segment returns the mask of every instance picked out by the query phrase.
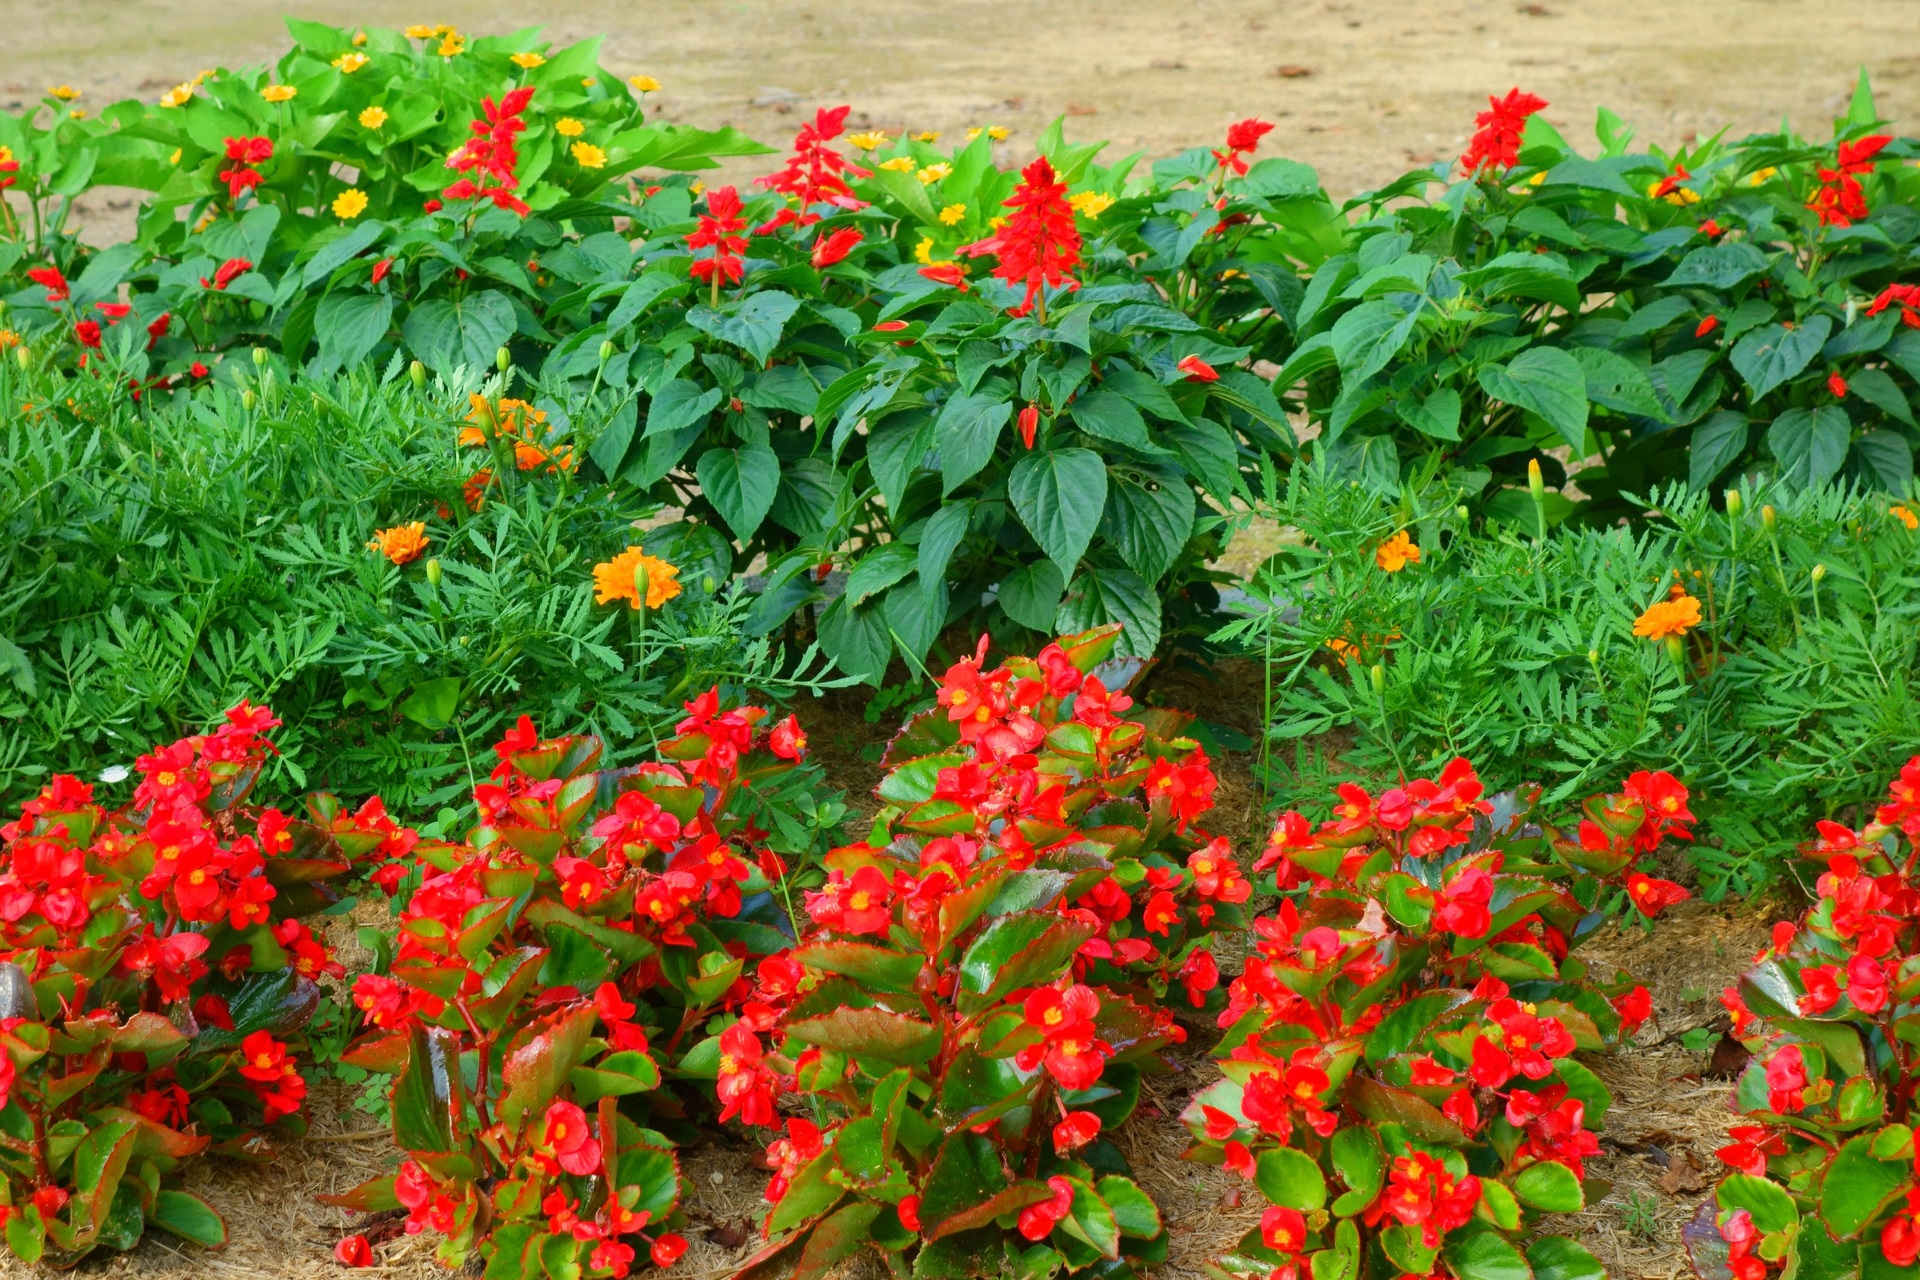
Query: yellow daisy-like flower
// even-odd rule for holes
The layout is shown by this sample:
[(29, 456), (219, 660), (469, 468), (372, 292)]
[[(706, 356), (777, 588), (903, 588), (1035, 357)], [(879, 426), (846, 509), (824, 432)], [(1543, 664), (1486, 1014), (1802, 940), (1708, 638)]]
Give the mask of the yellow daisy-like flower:
[(345, 74), (351, 74), (365, 67), (370, 61), (368, 55), (356, 51), (343, 54), (332, 61), (331, 65)]
[(702, 194), (707, 187), (703, 180), (695, 180), (689, 187), (690, 194), (696, 196)]
[(595, 565), (592, 570), (596, 603), (603, 604), (624, 600), (637, 610), (643, 606), (640, 592), (639, 571), (644, 570), (645, 588), (644, 608), (657, 609), (682, 592), (682, 586), (677, 580), (679, 568), (662, 559), (646, 555), (640, 545), (631, 546), (609, 561)]
[(192, 98), (195, 87), (194, 83), (188, 82), (176, 86), (161, 97), (158, 104), (163, 108), (176, 108), (183, 105)]
[(1762, 185), (1776, 175), (1777, 171), (1776, 167), (1768, 166), (1757, 171), (1749, 178), (1749, 184), (1756, 187)]
[(424, 24), (414, 24), (406, 27), (403, 32), (407, 37), (415, 39), (429, 39), (439, 34), (442, 28)]
[(921, 169), (917, 171), (916, 176), (923, 185), (929, 185), (946, 177), (951, 173), (951, 165), (944, 162), (939, 162)]
[(556, 132), (565, 137), (574, 138), (582, 136), (586, 130), (586, 125), (577, 119), (570, 117), (564, 117), (557, 121), (554, 126)]
[(910, 136), (915, 141), (931, 144), (937, 142), (942, 135), (942, 131), (923, 131)]
[(848, 136), (847, 140), (849, 144), (862, 151), (869, 152), (887, 144), (890, 139), (887, 134), (881, 131), (868, 131)]
[(1422, 553), (1405, 531), (1398, 532), (1377, 547), (1375, 554), (1376, 564), (1383, 570), (1389, 573), (1398, 572), (1410, 563), (1419, 563)]
[(996, 125), (988, 126), (986, 131), (990, 139), (997, 141), (1005, 140), (1010, 135), (1010, 131), (1005, 127)]
[(70, 118), (77, 120), (84, 119), (89, 115), (88, 111), (84, 109), (74, 109), (69, 112)]
[(950, 226), (956, 225), (965, 218), (967, 210), (965, 203), (956, 203), (944, 207), (939, 214), (939, 220), (944, 224)]
[(358, 116), (358, 122), (364, 127), (370, 129), (379, 129), (389, 118), (387, 111), (376, 105), (365, 108)]
[(911, 157), (905, 156), (898, 156), (882, 162), (877, 166), (881, 169), (902, 172), (912, 172), (916, 167), (915, 161)]
[(355, 32), (352, 38), (351, 43), (356, 47), (364, 46), (367, 41), (367, 33), (363, 30)]
[(606, 165), (606, 153), (600, 147), (584, 142), (575, 142), (570, 149), (572, 156), (581, 167), (587, 169), (600, 169)]
[(932, 236), (923, 236), (915, 248), (914, 256), (917, 261), (923, 264), (931, 265), (933, 260), (931, 255), (935, 243)]
[(82, 96), (82, 92), (73, 88), (69, 85), (63, 84), (48, 88), (48, 94), (62, 101), (73, 101)]
[(655, 78), (642, 74), (637, 74), (630, 77), (628, 82), (637, 90), (642, 93), (657, 92), (662, 88), (661, 83)]
[(546, 60), (543, 55), (531, 51), (517, 53), (511, 56), (510, 60), (517, 66), (529, 70), (537, 68), (544, 64)]
[(1114, 203), (1114, 199), (1105, 193), (1094, 191), (1085, 191), (1070, 197), (1068, 203), (1079, 215), (1091, 219), (1096, 219)]
[(463, 52), (465, 39), (456, 31), (449, 29), (445, 34), (437, 51), (442, 58), (450, 58)]
[(335, 216), (344, 220), (350, 220), (360, 215), (367, 207), (369, 202), (368, 195), (356, 188), (349, 188), (337, 196), (330, 205)]
[(295, 86), (283, 84), (269, 84), (261, 89), (260, 96), (269, 103), (282, 103), (292, 99), (298, 94)]

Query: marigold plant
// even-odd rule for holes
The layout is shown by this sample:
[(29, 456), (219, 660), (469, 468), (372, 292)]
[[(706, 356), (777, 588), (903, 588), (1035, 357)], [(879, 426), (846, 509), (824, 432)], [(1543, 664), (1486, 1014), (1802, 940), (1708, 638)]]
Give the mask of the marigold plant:
[(937, 707), (913, 718), (893, 744), (871, 835), (828, 855), (828, 883), (806, 896), (807, 925), (797, 948), (759, 963), (754, 998), (718, 1037), (718, 1090), (729, 1114), (751, 1125), (776, 1126), (775, 1100), (791, 1090), (807, 1104), (769, 1149), (767, 1244), (743, 1275), (820, 1277), (868, 1245), (899, 1275), (1129, 1275), (1131, 1266), (1165, 1259), (1167, 1237), (1156, 1206), (1134, 1181), (1111, 1136), (1136, 1108), (1142, 1075), (1163, 1071), (1158, 1051), (1185, 1038), (1174, 1008), (1219, 1006), (1215, 935), (1242, 927), (1251, 886), (1225, 846), (1198, 825), (1212, 805), (1214, 774), (1179, 713), (1139, 709), (1101, 677), (1117, 627), (1072, 636), (988, 671), (980, 654), (952, 665), (941, 681)]
[(753, 956), (785, 948), (788, 938), (770, 886), (787, 874), (759, 821), (781, 826), (764, 792), (803, 757), (805, 741), (792, 717), (768, 728), (763, 708), (723, 709), (718, 688), (697, 697), (658, 761), (623, 769), (601, 768), (602, 741), (583, 735), (544, 740), (526, 716), (495, 746), (496, 768), (473, 792), (480, 823), (462, 845), (422, 840), (375, 867), (371, 879), (400, 898), (398, 936), (386, 971), (359, 976), (352, 997), (371, 1027), (343, 1056), (350, 1065), (395, 1074), (390, 1107), (395, 1141), (407, 1154), (397, 1171), (330, 1201), (355, 1210), (406, 1209), (405, 1231), (444, 1234), (437, 1256), (451, 1267), (478, 1259), (493, 1276), (625, 1276), (640, 1252), (667, 1266), (686, 1248), (674, 1227), (681, 1184), (672, 1140), (653, 1126), (684, 1117), (686, 1101), (661, 1090), (662, 1071), (706, 1075), (700, 1030), (712, 1015), (742, 1006), (753, 987), (742, 975)]
[[(1600, 1150), (1594, 1132), (1610, 1104), (1606, 1086), (1572, 1054), (1618, 1042), (1651, 1014), (1649, 993), (1621, 975), (1604, 980), (1568, 952), (1621, 896), (1651, 913), (1682, 890), (1632, 871), (1638, 859), (1691, 822), (1685, 790), (1667, 774), (1634, 774), (1621, 793), (1591, 798), (1576, 829), (1563, 832), (1536, 819), (1537, 786), (1489, 798), (1469, 762), (1456, 758), (1435, 780), (1417, 779), (1377, 796), (1345, 784), (1331, 820), (1316, 828), (1298, 812), (1283, 813), (1255, 870), (1273, 869), (1279, 909), (1252, 922), (1253, 946), (1218, 1023), (1227, 1031), (1215, 1050), (1224, 1079), (1200, 1091), (1182, 1117), (1194, 1139), (1188, 1158), (1225, 1167), (1252, 1181), (1271, 1203), (1259, 1226), (1216, 1264), (1225, 1275), (1269, 1277), (1450, 1276), (1468, 1280), (1534, 1273), (1598, 1275), (1601, 1267), (1579, 1244), (1562, 1236), (1531, 1237), (1538, 1216), (1582, 1209), (1584, 1161)], [(1631, 893), (1641, 879), (1661, 893)]]
[(215, 732), (185, 738), (138, 758), (132, 802), (114, 809), (96, 800), (91, 784), (59, 774), (0, 833), (0, 1216), (8, 1246), (22, 1260), (70, 1267), (96, 1248), (131, 1249), (151, 1224), (199, 1245), (224, 1245), (226, 1227), (212, 1206), (174, 1184), (180, 1162), (207, 1152), (258, 1162), (274, 1155), (272, 1131), (303, 1133), (306, 1083), (297, 1066), (306, 1025), (321, 1000), (317, 979), (343, 973), (325, 942), (296, 917), (337, 900), (327, 887), (378, 836), (362, 830), (330, 797), (314, 796), (305, 819), (247, 802), (272, 747), (265, 734), (280, 723), (268, 710), (242, 702)]
[(1736, 1087), (1734, 1105), (1744, 1118), (1718, 1156), (1734, 1170), (1717, 1188), (1713, 1221), (1719, 1233), (1690, 1236), (1695, 1268), (1702, 1274), (1759, 1280), (1776, 1270), (1814, 1276), (1911, 1274), (1920, 1257), (1920, 1161), (1916, 1160), (1913, 1101), (1920, 1079), (1914, 1048), (1920, 1041), (1920, 930), (1914, 922), (1920, 891), (1920, 755), (1908, 761), (1862, 830), (1825, 820), (1802, 852), (1823, 868), (1815, 883), (1817, 902), (1795, 922), (1780, 921), (1749, 972), (1721, 997), (1734, 1019), (1733, 1033), (1753, 1054)]

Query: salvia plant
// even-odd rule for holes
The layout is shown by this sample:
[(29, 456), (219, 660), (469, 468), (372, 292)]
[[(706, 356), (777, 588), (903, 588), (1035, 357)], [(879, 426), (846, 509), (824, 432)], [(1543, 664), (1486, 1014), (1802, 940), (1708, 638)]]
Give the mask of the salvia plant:
[(867, 1249), (896, 1276), (1121, 1275), (1166, 1258), (1166, 1228), (1111, 1138), (1137, 1106), (1142, 1075), (1166, 1070), (1159, 1054), (1186, 1037), (1175, 1010), (1219, 1005), (1216, 939), (1241, 930), (1250, 886), (1225, 845), (1201, 828), (1216, 786), (1207, 758), (1176, 712), (1138, 710), (1101, 676), (1118, 634), (1110, 628), (1068, 637), (989, 671), (977, 653), (944, 673), (936, 707), (911, 719), (891, 748), (872, 833), (827, 856), (828, 881), (805, 896), (806, 921), (795, 948), (759, 962), (755, 998), (720, 1035), (719, 1095), (745, 1124), (776, 1126), (775, 1099), (796, 1095), (802, 1106), (769, 1149), (767, 1244), (742, 1275), (820, 1277)]
[(1818, 867), (1815, 904), (1794, 921), (1781, 921), (1749, 971), (1721, 997), (1734, 1019), (1733, 1035), (1753, 1052), (1732, 1100), (1742, 1119), (1719, 1157), (1735, 1171), (1721, 1182), (1689, 1243), (1698, 1273), (1755, 1280), (1774, 1274), (1907, 1276), (1920, 1260), (1920, 1199), (1914, 1139), (1915, 1049), (1920, 1037), (1914, 1002), (1920, 995), (1920, 940), (1914, 929), (1916, 854), (1920, 849), (1920, 756), (1904, 764), (1882, 803), (1859, 828), (1824, 820), (1802, 853)]
[(1615, 908), (1650, 917), (1687, 895), (1679, 886), (1644, 874), (1637, 865), (1667, 838), (1688, 838), (1687, 791), (1667, 774), (1634, 773), (1620, 793), (1591, 797), (1577, 826), (1563, 831), (1536, 818), (1537, 786), (1488, 798), (1469, 763), (1456, 759), (1434, 779), (1419, 778), (1376, 795), (1346, 783), (1329, 820), (1317, 827), (1294, 810), (1282, 814), (1255, 871), (1272, 870), (1281, 906), (1251, 924), (1251, 949), (1218, 1020), (1225, 1033), (1213, 1051), (1224, 1079), (1197, 1094), (1182, 1118), (1194, 1138), (1189, 1158), (1222, 1165), (1253, 1182), (1270, 1203), (1257, 1227), (1215, 1265), (1226, 1275), (1335, 1278), (1449, 1275), (1464, 1280), (1528, 1274), (1604, 1275), (1599, 1262), (1569, 1237), (1536, 1233), (1540, 1215), (1581, 1210), (1586, 1159), (1595, 1155), (1610, 1093), (1573, 1054), (1618, 1043), (1650, 1015), (1650, 994), (1624, 976), (1596, 973), (1569, 952)]
[(132, 1249), (150, 1224), (199, 1245), (223, 1245), (226, 1225), (207, 1203), (176, 1185), (181, 1162), (204, 1153), (257, 1162), (272, 1158), (278, 1137), (304, 1133), (305, 1079), (297, 1068), (307, 1026), (322, 997), (318, 981), (344, 972), (325, 942), (301, 918), (338, 900), (331, 885), (389, 841), (389, 826), (377, 802), (352, 815), (330, 796), (314, 796), (303, 818), (249, 802), (278, 722), (267, 709), (242, 703), (216, 731), (182, 739), (136, 759), (139, 782), (128, 805), (110, 809), (94, 800), (90, 784), (59, 774), (0, 833), (0, 983), (0, 1213), (7, 1245), (21, 1260), (71, 1266), (97, 1248)]
[(400, 839), (368, 871), (372, 882), (398, 894), (399, 931), (380, 970), (357, 977), (351, 998), (370, 1028), (343, 1056), (348, 1065), (393, 1075), (390, 1121), (404, 1158), (397, 1171), (330, 1200), (355, 1211), (406, 1209), (405, 1231), (441, 1234), (437, 1257), (453, 1267), (472, 1261), (498, 1276), (625, 1276), (638, 1251), (664, 1267), (682, 1253), (679, 1165), (668, 1133), (686, 1117), (688, 1100), (662, 1080), (711, 1077), (725, 1067), (705, 1026), (750, 998), (749, 962), (790, 945), (788, 869), (776, 846), (804, 855), (815, 832), (790, 811), (806, 743), (793, 719), (768, 726), (763, 708), (723, 706), (715, 689), (689, 702), (687, 717), (655, 761), (620, 770), (601, 766), (602, 742), (584, 735), (545, 740), (525, 717), (495, 746), (496, 768), (473, 793), (480, 820), (466, 843)]

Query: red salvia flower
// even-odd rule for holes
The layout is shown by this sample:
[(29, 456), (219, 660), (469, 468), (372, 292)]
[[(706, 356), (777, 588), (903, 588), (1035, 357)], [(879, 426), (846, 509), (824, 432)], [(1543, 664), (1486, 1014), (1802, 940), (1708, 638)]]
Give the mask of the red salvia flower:
[(1022, 170), (1022, 181), (1004, 205), (1015, 211), (996, 235), (963, 247), (960, 251), (973, 258), (991, 253), (999, 258), (993, 275), (1009, 284), (1025, 286), (1025, 298), (1010, 314), (1024, 317), (1040, 298), (1044, 315), (1043, 288), (1064, 286), (1076, 290), (1080, 285), (1070, 274), (1080, 261), (1081, 242), (1065, 183), (1059, 182), (1049, 161), (1041, 156)]
[(741, 216), (743, 205), (734, 186), (724, 186), (710, 192), (707, 198), (707, 211), (699, 217), (696, 230), (687, 236), (686, 243), (692, 249), (711, 248), (711, 256), (696, 259), (689, 268), (692, 278), (712, 281), (716, 288), (722, 279), (731, 284), (739, 284), (744, 274), (742, 255), (748, 246), (745, 221)]
[(30, 279), (46, 288), (46, 302), (53, 303), (69, 300), (70, 294), (69, 284), (61, 271), (53, 266), (29, 268), (27, 274)]
[(817, 269), (823, 269), (845, 259), (863, 240), (863, 232), (857, 227), (843, 227), (821, 237), (815, 242), (811, 255), (812, 265)]
[(1878, 153), (1893, 140), (1888, 135), (1872, 135), (1855, 141), (1842, 143), (1837, 147), (1835, 167), (1819, 167), (1816, 172), (1819, 186), (1806, 207), (1816, 215), (1820, 225), (1846, 227), (1867, 216), (1868, 210), (1859, 176), (1873, 171)]
[(230, 200), (236, 201), (245, 193), (258, 187), (262, 181), (262, 176), (254, 166), (263, 163), (273, 156), (273, 143), (266, 137), (225, 138), (225, 156), (232, 163), (218, 174), (220, 179), (228, 184)]
[(1545, 108), (1549, 103), (1535, 95), (1523, 92), (1516, 87), (1504, 99), (1489, 97), (1490, 110), (1478, 113), (1475, 118), (1477, 129), (1460, 161), (1463, 170), (1471, 177), (1490, 170), (1504, 171), (1517, 163), (1519, 146), (1527, 118)]
[(795, 138), (793, 151), (783, 169), (755, 180), (759, 184), (789, 197), (796, 205), (784, 208), (772, 219), (755, 229), (756, 234), (767, 235), (785, 225), (808, 226), (822, 219), (813, 206), (825, 203), (850, 212), (867, 206), (855, 197), (842, 174), (863, 178), (872, 176), (871, 172), (854, 164), (828, 144), (840, 135), (851, 106), (842, 106), (832, 109), (820, 108), (814, 120), (802, 126)]
[(1227, 130), (1225, 151), (1214, 149), (1212, 154), (1225, 174), (1243, 175), (1248, 172), (1248, 165), (1241, 157), (1257, 150), (1260, 140), (1275, 127), (1272, 123), (1250, 118), (1231, 125)]

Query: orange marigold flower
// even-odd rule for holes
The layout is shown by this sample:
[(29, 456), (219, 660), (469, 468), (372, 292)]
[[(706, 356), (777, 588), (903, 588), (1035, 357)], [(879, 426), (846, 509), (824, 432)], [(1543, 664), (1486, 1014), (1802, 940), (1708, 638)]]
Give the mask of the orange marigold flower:
[(595, 565), (593, 571), (597, 604), (604, 604), (624, 599), (637, 609), (641, 607), (635, 571), (645, 567), (647, 587), (644, 607), (655, 610), (682, 592), (682, 586), (677, 580), (678, 568), (665, 560), (645, 554), (641, 546), (635, 544), (608, 561)]
[(1684, 636), (1690, 628), (1699, 626), (1702, 620), (1699, 600), (1683, 591), (1669, 599), (1653, 604), (1637, 618), (1633, 631), (1635, 635), (1657, 640), (1672, 636)]
[(424, 522), (416, 522), (377, 531), (373, 539), (366, 545), (386, 556), (394, 565), (403, 565), (420, 557), (430, 539), (426, 536)]
[(1375, 551), (1376, 564), (1387, 573), (1398, 572), (1410, 563), (1418, 563), (1421, 559), (1421, 551), (1412, 541), (1404, 529), (1383, 542)]
[(1920, 530), (1920, 518), (1909, 508), (1903, 504), (1895, 504), (1889, 508), (1890, 514), (1910, 530)]

